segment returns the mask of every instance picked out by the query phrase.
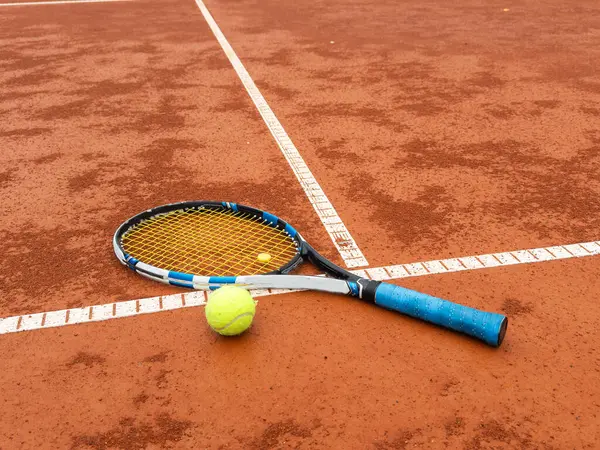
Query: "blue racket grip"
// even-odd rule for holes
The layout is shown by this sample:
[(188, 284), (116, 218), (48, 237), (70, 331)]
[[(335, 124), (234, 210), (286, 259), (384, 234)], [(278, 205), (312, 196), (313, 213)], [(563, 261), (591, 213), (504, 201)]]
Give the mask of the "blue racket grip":
[(447, 328), (466, 334), (481, 340), (492, 346), (497, 347), (501, 344), (505, 334), (507, 325), (507, 319), (504, 315), (482, 311), (454, 303), (398, 286), (381, 282), (375, 292), (375, 303), (380, 306), (395, 311)]

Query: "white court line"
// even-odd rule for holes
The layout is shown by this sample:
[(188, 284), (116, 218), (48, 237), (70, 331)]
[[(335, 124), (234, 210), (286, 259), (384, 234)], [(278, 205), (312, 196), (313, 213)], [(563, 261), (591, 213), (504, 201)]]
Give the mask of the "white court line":
[[(399, 278), (403, 278), (512, 265), (537, 263), (547, 261), (600, 255), (600, 241), (490, 254), (430, 261), (352, 271), (357, 275), (379, 281)], [(0, 319), (0, 334), (5, 334), (45, 328), (60, 327), (68, 325), (100, 321), (203, 305), (206, 303), (207, 295), (205, 291), (191, 291), (186, 293), (77, 308), (10, 317)], [(293, 292), (289, 290), (261, 289), (252, 291), (253, 297), (279, 294)]]
[(9, 6), (28, 6), (49, 5), (66, 4), (89, 3), (95, 3), (118, 2), (128, 2), (134, 0), (61, 0), (59, 1), (48, 1), (34, 2), (12, 3), (0, 3), (0, 7)]
[(301, 185), (321, 221), (325, 227), (347, 267), (351, 268), (369, 266), (367, 261), (333, 206), (318, 183), (283, 127), (256, 86), (249, 74), (202, 1), (196, 0), (197, 5), (243, 84)]

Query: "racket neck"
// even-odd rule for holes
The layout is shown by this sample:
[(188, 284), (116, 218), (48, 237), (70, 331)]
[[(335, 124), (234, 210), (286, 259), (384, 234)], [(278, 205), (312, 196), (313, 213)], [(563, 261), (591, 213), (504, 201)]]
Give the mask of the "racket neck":
[(313, 248), (309, 244), (305, 242), (303, 248), (303, 256), (307, 257), (310, 262), (326, 273), (326, 274), (338, 279), (350, 281), (356, 281), (361, 278), (328, 260), (322, 256)]
[(363, 278), (337, 265), (323, 257), (313, 248), (305, 241), (302, 254), (313, 264), (322, 270), (328, 275), (335, 278), (346, 281), (350, 289), (350, 295), (365, 301), (374, 303), (377, 289), (381, 283), (380, 281), (370, 280)]

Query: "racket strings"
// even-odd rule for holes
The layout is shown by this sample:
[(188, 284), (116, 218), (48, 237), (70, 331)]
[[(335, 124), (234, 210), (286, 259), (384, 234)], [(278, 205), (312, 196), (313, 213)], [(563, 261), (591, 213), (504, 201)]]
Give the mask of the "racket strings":
[[(239, 216), (217, 216), (217, 220), (220, 220), (223, 226), (229, 226), (225, 222), (231, 217), (236, 219), (236, 224), (232, 229), (233, 232), (239, 232), (238, 237), (243, 237), (243, 239), (237, 239), (232, 250), (239, 251), (245, 246), (248, 239), (254, 240), (254, 244), (258, 247), (273, 249), (268, 252), (272, 258), (268, 263), (262, 263), (255, 258), (259, 253), (247, 252), (240, 254), (240, 259), (231, 267), (235, 273), (239, 273), (239, 270), (245, 270), (249, 265), (254, 267), (259, 266), (263, 267), (262, 273), (270, 271), (279, 267), (273, 267), (267, 270), (263, 268), (272, 266), (271, 261), (282, 259), (287, 262), (291, 257), (287, 254), (288, 246), (280, 246), (282, 237), (286, 241), (292, 241), (290, 237), (282, 230), (274, 229), (263, 219), (259, 219), (249, 213), (245, 213)], [(248, 220), (253, 220), (253, 219), (267, 227), (268, 231), (276, 231), (276, 233), (264, 233), (265, 230), (260, 228), (247, 229)], [(225, 261), (225, 264), (215, 265), (214, 269), (218, 272), (231, 266), (231, 261)], [(292, 257), (296, 254), (297, 250), (294, 243), (294, 253)], [(250, 234), (246, 233), (250, 230)]]
[[(240, 234), (240, 223), (229, 223), (228, 229), (230, 238), (228, 239), (220, 233), (198, 233), (198, 224), (190, 220), (190, 215), (178, 217), (173, 221), (169, 216), (170, 227), (163, 226), (159, 231), (158, 236), (149, 236), (152, 250), (156, 250), (156, 238), (161, 239), (169, 238), (168, 245), (173, 246), (172, 238), (177, 237), (179, 241), (183, 241), (181, 237), (187, 235), (188, 239), (183, 243), (186, 245), (177, 248), (179, 261), (179, 271), (189, 272), (195, 264), (188, 264), (195, 260), (203, 259), (209, 273), (217, 273), (226, 266), (234, 265), (235, 261), (231, 261), (226, 257), (239, 253), (240, 245), (239, 238)], [(213, 223), (211, 229), (214, 230), (224, 226), (222, 218), (208, 210), (206, 214), (212, 214)], [(172, 255), (158, 255), (158, 262), (170, 270), (176, 270), (166, 264)], [(256, 240), (256, 236), (247, 236)], [(200, 231), (205, 231), (200, 227)], [(249, 218), (245, 215), (244, 219)]]
[[(217, 214), (213, 211), (209, 210), (218, 226), (227, 227), (232, 234), (233, 238), (229, 241), (221, 241), (222, 236), (211, 235), (207, 241), (204, 250), (207, 251), (209, 257), (206, 262), (214, 273), (218, 273), (230, 268), (236, 273), (247, 268), (248, 262), (252, 262), (257, 258), (254, 254), (241, 252), (247, 239), (253, 239), (256, 246), (272, 246), (275, 237), (280, 235), (273, 233), (266, 234), (270, 238), (266, 241), (264, 233), (260, 233), (257, 229), (247, 229), (248, 220), (251, 220), (254, 216), (248, 213), (242, 214), (236, 222), (231, 222), (229, 219), (234, 216), (225, 216)], [(222, 257), (232, 253), (238, 253), (240, 258), (238, 261), (231, 261)], [(221, 250), (218, 254), (213, 252), (214, 248)], [(226, 252), (223, 252), (223, 246), (225, 246)], [(200, 256), (199, 252), (196, 252), (196, 256)]]
[[(263, 219), (250, 213), (233, 211), (228, 209), (200, 208), (191, 208), (157, 215), (143, 221), (133, 227), (122, 236), (121, 243), (124, 251), (140, 261), (161, 269), (206, 276), (226, 276), (260, 274), (274, 271), (291, 261), (298, 252), (297, 243), (283, 230), (273, 227)], [(268, 253), (272, 258), (266, 262), (262, 262), (257, 259), (259, 253)]]
[[(179, 269), (168, 264), (171, 255), (153, 255), (158, 257), (153, 265), (157, 264), (166, 269), (190, 272), (197, 264), (190, 264), (184, 265), (185, 261), (196, 261), (203, 257), (210, 267), (206, 267), (205, 273), (218, 274), (228, 267), (234, 269), (235, 273), (248, 268), (237, 262), (225, 257), (235, 255), (243, 257), (244, 255), (241, 251), (241, 242), (234, 242), (239, 240), (239, 236), (243, 236), (239, 224), (246, 224), (247, 229), (247, 222), (241, 220), (235, 227), (228, 223), (230, 234), (238, 239), (225, 240), (222, 234), (209, 234), (203, 233), (203, 237), (208, 237), (207, 241), (198, 240), (193, 233), (188, 243), (197, 247), (178, 247)], [(157, 246), (157, 239), (169, 239), (168, 245), (173, 246), (172, 238), (180, 236), (191, 228), (189, 218), (188, 216), (183, 220), (178, 220), (171, 224), (170, 230), (163, 226), (155, 236), (149, 236), (150, 245), (144, 248), (154, 252), (162, 246)], [(245, 233), (246, 237), (254, 239), (255, 243), (261, 243), (258, 238), (262, 237), (255, 232), (251, 234)], [(250, 253), (246, 258), (253, 262), (254, 258)], [(223, 218), (213, 214), (217, 220)], [(165, 230), (169, 230), (169, 235), (165, 236)], [(217, 245), (225, 243), (227, 248)], [(251, 215), (246, 215), (243, 219), (248, 219)], [(215, 224), (210, 228), (215, 229)]]

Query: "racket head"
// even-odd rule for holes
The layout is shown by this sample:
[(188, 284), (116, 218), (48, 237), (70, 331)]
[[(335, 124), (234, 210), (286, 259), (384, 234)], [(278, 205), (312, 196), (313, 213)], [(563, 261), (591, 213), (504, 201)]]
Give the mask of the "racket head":
[[(290, 272), (302, 262), (307, 245), (298, 232), (285, 221), (265, 211), (231, 202), (206, 201), (190, 201), (159, 206), (135, 215), (119, 226), (113, 237), (114, 252), (120, 262), (143, 276), (168, 284), (194, 288), (214, 282), (222, 282), (226, 279), (246, 275), (284, 274)], [(271, 258), (267, 261), (258, 255), (267, 253)]]

